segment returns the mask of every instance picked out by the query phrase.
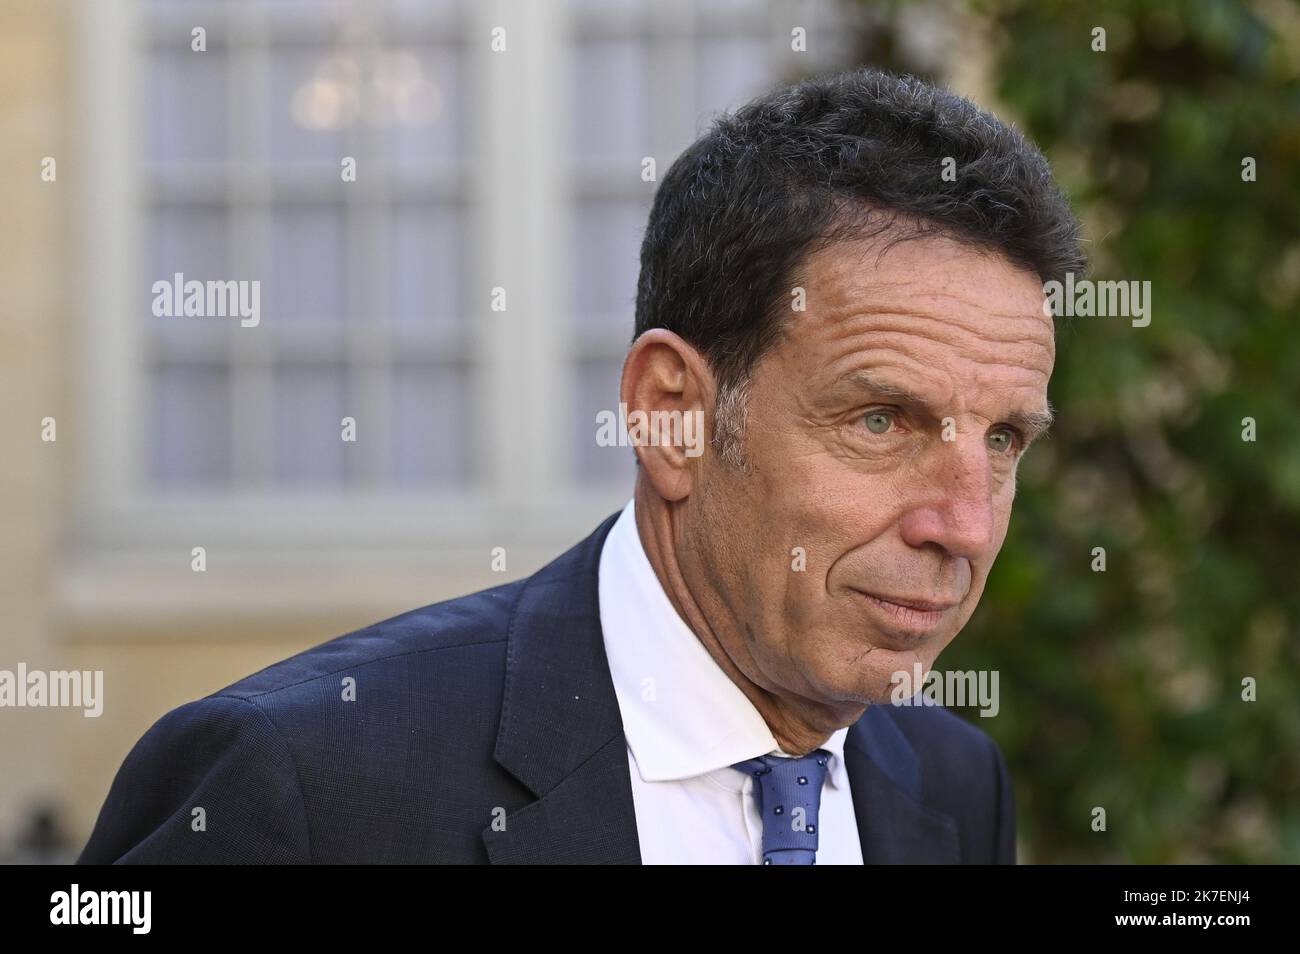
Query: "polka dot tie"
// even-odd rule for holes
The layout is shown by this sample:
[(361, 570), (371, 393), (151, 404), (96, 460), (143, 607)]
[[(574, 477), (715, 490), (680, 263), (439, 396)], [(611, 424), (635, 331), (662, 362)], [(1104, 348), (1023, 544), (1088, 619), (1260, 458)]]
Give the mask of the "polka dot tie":
[(784, 865), (815, 865), (818, 840), (817, 822), (823, 784), (828, 768), (830, 753), (822, 748), (805, 756), (794, 758), (766, 755), (736, 763), (732, 767), (753, 777), (753, 788), (763, 825), (762, 842), (763, 864)]

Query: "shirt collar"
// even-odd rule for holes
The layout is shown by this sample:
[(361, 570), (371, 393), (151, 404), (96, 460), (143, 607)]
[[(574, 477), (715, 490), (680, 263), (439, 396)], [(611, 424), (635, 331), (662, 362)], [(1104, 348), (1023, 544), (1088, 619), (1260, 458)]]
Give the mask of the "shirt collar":
[[(665, 593), (645, 553), (636, 527), (634, 501), (628, 502), (608, 534), (600, 556), (598, 579), (601, 628), (627, 741), (644, 780), (663, 781), (696, 777), (762, 754), (788, 755), (781, 751), (760, 713), (714, 659), (680, 616)], [(833, 778), (842, 759), (847, 727), (842, 727), (821, 746), (833, 755), (829, 766)]]

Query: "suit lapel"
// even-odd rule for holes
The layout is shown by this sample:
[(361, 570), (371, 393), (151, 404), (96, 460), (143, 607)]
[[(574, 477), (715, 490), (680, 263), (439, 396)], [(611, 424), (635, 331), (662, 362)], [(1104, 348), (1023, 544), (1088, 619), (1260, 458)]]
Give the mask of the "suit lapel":
[(524, 585), (510, 622), (504, 694), (494, 755), (497, 762), (536, 795), (538, 800), (506, 816), (503, 831), (484, 830), (483, 838), (492, 863), (641, 863), (625, 736), (603, 642), (598, 606), (598, 567), (601, 547), (618, 514), (614, 513), (587, 538), (529, 579)]
[(846, 736), (844, 752), (853, 800), (864, 864), (956, 864), (960, 862), (960, 849), (956, 821), (950, 816), (920, 804), (921, 786), (921, 765), (916, 753), (883, 706), (871, 705)]

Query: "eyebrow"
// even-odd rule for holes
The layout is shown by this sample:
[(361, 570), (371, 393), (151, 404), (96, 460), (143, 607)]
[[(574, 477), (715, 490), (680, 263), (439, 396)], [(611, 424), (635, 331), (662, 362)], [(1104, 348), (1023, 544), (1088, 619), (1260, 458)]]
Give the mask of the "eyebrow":
[[(919, 407), (930, 408), (929, 402), (907, 387), (881, 377), (871, 369), (855, 369), (844, 374), (837, 381), (838, 386), (848, 385)], [(1004, 418), (1004, 422), (1018, 427), (1024, 432), (1026, 445), (1042, 435), (1050, 428), (1054, 420), (1053, 410), (1050, 403), (1042, 411), (1012, 411)]]

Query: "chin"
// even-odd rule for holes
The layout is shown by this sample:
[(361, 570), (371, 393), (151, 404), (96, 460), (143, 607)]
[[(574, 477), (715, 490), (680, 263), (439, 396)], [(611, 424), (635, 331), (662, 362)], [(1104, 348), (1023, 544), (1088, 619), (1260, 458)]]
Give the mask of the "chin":
[(920, 664), (923, 676), (927, 669), (914, 653), (888, 653), (892, 660), (889, 664), (874, 668), (866, 677), (866, 685), (869, 698), (863, 700), (874, 705), (892, 704), (898, 683), (895, 673), (906, 672), (910, 680), (915, 666)]
[(923, 677), (929, 668), (919, 653), (911, 649), (895, 649), (876, 646), (865, 654), (856, 646), (846, 653), (847, 661), (833, 665), (830, 671), (825, 671), (824, 664), (816, 669), (824, 695), (829, 699), (869, 705), (887, 704), (892, 701), (896, 683), (894, 673), (904, 670), (911, 678), (914, 665), (921, 664)]

